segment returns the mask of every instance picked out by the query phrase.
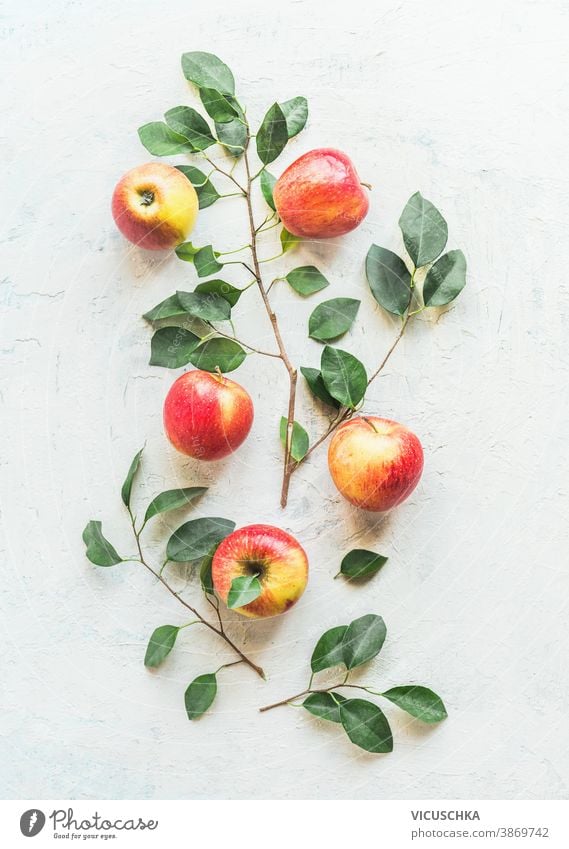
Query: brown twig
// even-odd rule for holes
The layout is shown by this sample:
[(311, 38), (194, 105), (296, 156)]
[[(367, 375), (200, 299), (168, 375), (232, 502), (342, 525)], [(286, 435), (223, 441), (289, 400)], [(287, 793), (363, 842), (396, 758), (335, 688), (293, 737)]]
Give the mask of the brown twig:
[[(305, 695), (320, 693), (325, 693), (344, 688), (350, 688), (364, 690), (367, 692), (374, 692), (364, 686), (344, 683), (341, 682), (327, 688), (313, 689), (309, 688), (288, 698), (259, 708), (259, 712), (265, 712), (274, 708), (288, 704)], [(376, 695), (380, 695), (379, 693), (375, 693)]]

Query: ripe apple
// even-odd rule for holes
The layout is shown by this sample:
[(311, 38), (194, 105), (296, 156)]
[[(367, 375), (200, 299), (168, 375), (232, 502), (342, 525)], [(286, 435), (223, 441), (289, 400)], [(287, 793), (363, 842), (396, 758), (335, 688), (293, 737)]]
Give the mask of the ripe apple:
[(163, 420), (167, 436), (177, 450), (196, 459), (209, 460), (221, 459), (236, 450), (246, 438), (252, 426), (254, 414), (252, 399), (243, 387), (219, 373), (211, 373), (199, 370), (192, 370), (179, 377), (170, 388), (164, 403)]
[(185, 241), (195, 224), (199, 206), (197, 194), (191, 182), (178, 169), (163, 163), (151, 162), (132, 169), (125, 174), (115, 188), (112, 199), (112, 213), (117, 227), (128, 240), (144, 249), (155, 250), (170, 249)]
[(212, 565), (212, 575), (215, 591), (226, 604), (232, 581), (239, 576), (257, 575), (262, 587), (262, 592), (255, 600), (235, 610), (246, 617), (257, 618), (274, 616), (285, 612), (298, 601), (305, 589), (308, 577), (308, 561), (305, 551), (295, 538), (281, 529), (269, 525), (255, 524), (236, 530), (221, 542), (214, 555)]
[(424, 460), (422, 447), (418, 437), (404, 426), (392, 420), (373, 416), (363, 416), (351, 419), (340, 426), (334, 435), (329, 446), (328, 463), (332, 478), (340, 493), (353, 505), (371, 511), (386, 511), (403, 502), (415, 488), (422, 474)]
[(351, 160), (341, 151), (330, 148), (319, 148), (306, 153), (290, 165), (276, 182), (273, 193), (275, 206), (285, 228), (293, 235), (315, 239), (341, 236), (355, 229), (365, 217), (369, 208), (369, 200)]

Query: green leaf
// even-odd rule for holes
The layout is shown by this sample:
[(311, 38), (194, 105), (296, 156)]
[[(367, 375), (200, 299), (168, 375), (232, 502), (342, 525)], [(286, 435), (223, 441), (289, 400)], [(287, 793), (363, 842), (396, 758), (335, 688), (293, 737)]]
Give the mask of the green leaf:
[(256, 146), (258, 155), (261, 161), (266, 165), (270, 163), (276, 159), (284, 149), (288, 141), (288, 137), (287, 122), (284, 114), (278, 103), (274, 103), (267, 112), (257, 133), (256, 140)]
[(179, 630), (178, 626), (164, 625), (155, 629), (150, 638), (145, 654), (144, 663), (145, 667), (158, 667), (166, 658), (174, 646)]
[(150, 322), (155, 322), (164, 319), (178, 316), (186, 314), (179, 302), (176, 293), (158, 304), (148, 312), (143, 315), (143, 318)]
[(228, 152), (235, 157), (241, 156), (245, 149), (247, 141), (247, 125), (243, 118), (240, 117), (226, 123), (221, 123), (217, 122), (215, 125), (216, 133), (218, 141), (226, 148)]
[(393, 314), (403, 316), (409, 305), (411, 297), (411, 276), (402, 259), (394, 253), (375, 244), (369, 249), (366, 259), (366, 274), (373, 296), (382, 307)]
[(158, 156), (167, 156), (195, 152), (194, 146), (189, 142), (187, 138), (171, 130), (167, 125), (162, 122), (151, 122), (139, 128), (138, 131), (139, 138), (144, 147), (153, 155)]
[(192, 166), (179, 165), (175, 168), (185, 175), (194, 187), (198, 196), (199, 206), (200, 209), (209, 207), (219, 199), (220, 195), (207, 176), (200, 170)]
[(414, 685), (407, 685), (393, 688), (380, 694), (411, 715), (429, 724), (438, 723), (447, 717), (447, 712), (443, 702), (439, 696), (428, 688)]
[(151, 357), (148, 364), (172, 369), (179, 368), (187, 364), (192, 353), (200, 343), (200, 338), (188, 330), (180, 327), (164, 327), (155, 332), (151, 341)]
[(225, 95), (235, 95), (235, 81), (231, 70), (214, 54), (203, 52), (189, 52), (183, 54), (181, 58), (182, 68), (185, 78), (193, 83), (199, 88), (213, 88)]
[(344, 406), (354, 409), (364, 397), (367, 386), (367, 376), (365, 368), (359, 360), (347, 352), (327, 345), (323, 350), (321, 358), (321, 371), (323, 382), (329, 394)]
[[(309, 437), (305, 430), (296, 420), (293, 424), (292, 436), (291, 455), (296, 462), (301, 461), (307, 453), (309, 446)], [(280, 438), (283, 446), (286, 446), (287, 418), (283, 416), (280, 422)]]
[(124, 504), (127, 508), (130, 506), (130, 502), (131, 494), (134, 478), (139, 467), (144, 448), (142, 448), (134, 457), (129, 468), (126, 478), (121, 489), (121, 497)]
[(260, 184), (262, 193), (265, 200), (272, 210), (276, 212), (276, 209), (273, 197), (273, 192), (276, 182), (276, 178), (266, 170), (262, 170), (260, 178)]
[(213, 584), (212, 571), (212, 567), (213, 557), (217, 548), (217, 545), (212, 548), (208, 554), (203, 557), (200, 567), (200, 581), (204, 594), (215, 595), (215, 589)]
[(283, 253), (285, 253), (292, 249), (301, 241), (300, 237), (294, 235), (289, 232), (283, 227), (281, 231), (280, 238)]
[(348, 627), (349, 626), (344, 625), (334, 627), (323, 634), (318, 641), (311, 657), (311, 671), (315, 673), (344, 663), (343, 652), (343, 640)]
[(423, 288), (423, 297), (426, 307), (437, 307), (446, 305), (456, 298), (466, 284), (466, 260), (462, 250), (452, 250), (442, 256), (431, 268), (426, 276)]
[(93, 564), (104, 567), (108, 567), (123, 562), (123, 560), (110, 543), (105, 538), (102, 533), (102, 522), (93, 520), (88, 522), (82, 534), (82, 539), (86, 546), (86, 556)]
[(307, 296), (315, 293), (327, 287), (330, 283), (319, 270), (313, 266), (305, 266), (292, 269), (285, 278), (291, 287), (299, 294), (303, 296)]
[(352, 579), (356, 579), (370, 576), (374, 574), (387, 562), (388, 558), (367, 550), (359, 549), (354, 549), (344, 556), (342, 561), (340, 571), (342, 575)]
[(338, 723), (341, 723), (340, 712), (340, 703), (347, 701), (340, 693), (321, 692), (311, 694), (303, 701), (303, 707), (312, 714), (319, 718)]
[(219, 321), (229, 319), (231, 314), (231, 307), (228, 301), (215, 291), (210, 292), (196, 291), (191, 293), (179, 291), (177, 293), (178, 300), (185, 312), (195, 317), (201, 318), (205, 321)]
[(209, 115), (215, 122), (222, 123), (226, 123), (233, 120), (238, 114), (237, 109), (231, 104), (230, 100), (217, 90), (212, 88), (200, 88), (200, 98), (204, 107)]
[(172, 535), (168, 541), (167, 548), (167, 559), (176, 562), (190, 562), (201, 558), (208, 554), (212, 547), (218, 544), (235, 529), (235, 522), (215, 517), (209, 517), (191, 520), (180, 526)]
[(306, 123), (308, 115), (308, 106), (306, 98), (302, 96), (298, 96), (289, 100), (279, 104), (286, 121), (288, 138), (292, 138), (302, 131)]
[(342, 642), (342, 657), (347, 669), (353, 669), (367, 662), (373, 658), (380, 652), (386, 637), (386, 627), (382, 617), (374, 614), (367, 614), (351, 622), (347, 629)]
[(172, 131), (188, 139), (196, 151), (201, 151), (206, 149), (215, 143), (215, 139), (206, 121), (195, 109), (185, 106), (177, 106), (167, 111), (164, 116), (167, 124)]
[(235, 341), (219, 337), (215, 337), (203, 343), (192, 352), (190, 358), (191, 363), (197, 368), (205, 371), (214, 372), (218, 369), (223, 373), (228, 373), (238, 368), (243, 362), (247, 355), (243, 348)]
[(319, 399), (330, 406), (338, 409), (340, 406), (339, 402), (331, 396), (325, 386), (320, 370), (308, 367), (301, 367), (300, 370), (305, 378), (312, 393)]
[(399, 220), (405, 246), (416, 267), (421, 267), (437, 258), (444, 249), (448, 236), (448, 227), (444, 218), (432, 203), (421, 196), (420, 192), (416, 192), (408, 201)]
[(186, 242), (175, 247), (175, 252), (179, 259), (189, 262), (194, 262), (195, 255), (202, 249), (194, 246), (191, 242)]
[(208, 245), (198, 250), (193, 259), (197, 274), (201, 278), (209, 276), (216, 273), (221, 270), (223, 264), (218, 262), (214, 251), (211, 245)]
[(165, 491), (156, 496), (151, 502), (147, 508), (144, 520), (145, 523), (155, 516), (159, 514), (173, 510), (191, 504), (193, 500), (200, 496), (207, 491), (208, 487), (188, 487)]
[(341, 703), (340, 710), (341, 722), (351, 742), (368, 752), (377, 753), (387, 753), (393, 751), (393, 740), (391, 730), (387, 719), (379, 707), (372, 702), (361, 699), (349, 699)]
[(213, 279), (199, 284), (195, 288), (195, 293), (216, 293), (227, 301), (231, 307), (235, 306), (241, 295), (243, 290), (240, 289), (220, 279)]
[(217, 693), (217, 681), (215, 672), (198, 676), (192, 681), (185, 692), (185, 707), (189, 719), (193, 720), (199, 717), (206, 712), (213, 702)]
[(357, 299), (347, 298), (335, 298), (323, 302), (315, 308), (309, 318), (309, 336), (317, 341), (328, 342), (341, 336), (349, 329), (357, 314), (361, 302)]
[(231, 609), (242, 607), (248, 604), (258, 598), (262, 591), (261, 583), (256, 575), (245, 575), (234, 578), (231, 584), (227, 600), (227, 607)]

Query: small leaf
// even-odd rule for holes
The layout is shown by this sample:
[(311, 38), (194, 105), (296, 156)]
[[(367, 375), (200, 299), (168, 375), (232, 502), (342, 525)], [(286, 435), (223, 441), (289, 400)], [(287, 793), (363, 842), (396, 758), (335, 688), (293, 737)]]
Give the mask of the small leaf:
[(354, 409), (364, 397), (367, 386), (367, 376), (365, 368), (359, 360), (349, 353), (327, 345), (323, 350), (321, 358), (321, 371), (323, 382), (329, 394), (344, 406), (349, 408)]
[(208, 554), (203, 557), (200, 567), (200, 582), (204, 593), (213, 596), (215, 593), (215, 589), (213, 584), (212, 571), (212, 564), (217, 545), (212, 548)]
[(381, 694), (386, 698), (411, 715), (429, 724), (438, 723), (447, 717), (447, 712), (443, 702), (439, 696), (428, 688), (414, 685), (407, 685), (393, 688)]
[(212, 547), (220, 542), (234, 530), (235, 523), (226, 519), (214, 517), (208, 517), (188, 521), (178, 528), (170, 538), (167, 545), (167, 559), (176, 562), (190, 562), (201, 558), (208, 554)]
[(288, 141), (287, 122), (282, 110), (278, 103), (274, 103), (267, 112), (257, 133), (256, 140), (257, 153), (261, 161), (266, 165), (270, 163), (276, 159), (284, 149)]
[(340, 704), (340, 714), (341, 722), (351, 742), (368, 752), (377, 753), (387, 753), (393, 751), (393, 740), (391, 730), (387, 719), (379, 707), (370, 701), (359, 699), (349, 699)]
[(312, 393), (319, 399), (330, 406), (338, 409), (340, 406), (339, 402), (330, 395), (324, 384), (320, 370), (307, 367), (301, 367), (300, 370), (305, 378)]
[(186, 488), (174, 489), (162, 492), (153, 499), (149, 505), (146, 511), (144, 522), (147, 522), (156, 515), (176, 509), (191, 504), (193, 500), (200, 496), (207, 491), (208, 487), (188, 487)]
[(179, 291), (177, 293), (178, 301), (186, 312), (191, 315), (202, 319), (205, 321), (220, 321), (229, 319), (231, 314), (231, 307), (228, 301), (215, 291), (211, 292), (196, 291), (191, 293)]
[(199, 88), (213, 88), (225, 95), (235, 95), (235, 81), (231, 70), (216, 55), (205, 52), (189, 52), (183, 54), (181, 59), (182, 67), (185, 78), (193, 83)]
[(416, 192), (408, 201), (399, 220), (405, 246), (416, 267), (421, 267), (437, 258), (444, 249), (448, 236), (448, 227), (444, 218), (432, 203), (421, 196), (420, 192)]
[(431, 268), (426, 276), (423, 288), (423, 298), (426, 307), (439, 307), (450, 303), (462, 290), (466, 283), (466, 258), (461, 250), (452, 250), (441, 257)]
[(309, 318), (309, 336), (317, 341), (328, 342), (341, 336), (349, 329), (357, 314), (361, 302), (357, 299), (347, 298), (335, 298), (323, 302), (316, 307)]
[(151, 122), (139, 128), (138, 131), (139, 138), (144, 147), (153, 155), (158, 156), (167, 156), (195, 152), (194, 146), (183, 136), (171, 130), (167, 125), (162, 122)]
[(234, 578), (231, 584), (227, 600), (227, 607), (233, 609), (245, 606), (260, 596), (262, 589), (258, 576), (252, 575), (245, 575)]
[(170, 129), (181, 136), (187, 138), (196, 151), (201, 151), (206, 149), (215, 143), (215, 139), (206, 121), (195, 109), (185, 106), (178, 106), (168, 110), (165, 114), (165, 120)]
[(164, 327), (155, 332), (151, 341), (151, 357), (148, 364), (172, 369), (179, 368), (187, 364), (192, 353), (200, 343), (199, 337), (184, 328), (178, 327)]
[(228, 373), (238, 368), (246, 358), (247, 354), (237, 342), (225, 338), (215, 337), (199, 345), (190, 355), (190, 362), (197, 368), (205, 371), (214, 372), (218, 369), (223, 373)]
[(193, 259), (197, 273), (200, 278), (206, 277), (216, 273), (222, 269), (223, 265), (217, 261), (215, 254), (211, 245), (208, 245), (198, 250)]
[(292, 249), (301, 241), (300, 237), (294, 235), (289, 232), (283, 227), (281, 231), (280, 237), (281, 245), (283, 253), (285, 253)]
[(102, 533), (102, 523), (99, 521), (89, 521), (82, 534), (82, 539), (86, 546), (86, 555), (89, 560), (96, 565), (104, 567), (108, 567), (123, 562), (123, 560), (110, 543), (105, 538)]
[(341, 574), (349, 578), (356, 579), (373, 575), (387, 562), (388, 558), (367, 550), (359, 549), (354, 549), (344, 556), (342, 561), (340, 570)]
[(193, 720), (199, 717), (206, 712), (213, 702), (217, 693), (217, 681), (215, 672), (198, 676), (192, 681), (186, 690), (185, 695), (185, 707), (189, 719)]
[(303, 707), (312, 714), (319, 718), (338, 723), (341, 723), (340, 712), (340, 703), (347, 701), (340, 693), (321, 692), (311, 694), (303, 701)]
[(130, 506), (130, 502), (132, 487), (135, 475), (140, 465), (142, 454), (144, 449), (142, 448), (134, 457), (129, 468), (126, 478), (121, 489), (121, 497), (124, 504), (127, 508)]
[(175, 252), (179, 259), (189, 262), (194, 262), (194, 258), (201, 248), (195, 246), (190, 242), (186, 242), (175, 247)]
[(208, 177), (198, 169), (192, 166), (179, 165), (175, 167), (188, 178), (194, 187), (198, 196), (199, 206), (200, 209), (209, 207), (219, 199), (220, 195)]
[(238, 111), (231, 103), (231, 101), (215, 88), (200, 88), (200, 98), (204, 107), (209, 115), (215, 122), (222, 123), (226, 123), (233, 120), (238, 115)]
[(367, 662), (373, 658), (380, 652), (386, 637), (386, 627), (381, 615), (367, 614), (351, 622), (347, 629), (342, 642), (342, 657), (347, 669), (353, 669)]
[(317, 292), (328, 286), (329, 282), (319, 270), (313, 266), (306, 266), (293, 269), (287, 274), (285, 278), (291, 287), (299, 294), (303, 296), (307, 296)]
[[(308, 451), (309, 445), (309, 438), (307, 432), (296, 420), (293, 424), (292, 436), (291, 453), (292, 458), (298, 462), (302, 460)], [(283, 416), (280, 422), (280, 438), (283, 446), (286, 446), (287, 418)]]
[(308, 116), (308, 106), (306, 98), (302, 96), (298, 96), (280, 104), (279, 105), (285, 117), (287, 129), (288, 139), (292, 138), (302, 131), (306, 123)]
[(146, 650), (144, 661), (145, 667), (158, 667), (166, 658), (174, 646), (179, 630), (178, 626), (167, 625), (156, 628), (152, 634)]
[(242, 294), (242, 290), (220, 279), (214, 279), (198, 284), (195, 289), (195, 293), (216, 293), (226, 300), (232, 308), (236, 304)]
[(243, 118), (240, 117), (226, 123), (216, 123), (215, 128), (218, 141), (225, 147), (228, 153), (235, 157), (241, 156), (245, 149), (247, 142), (247, 125)]
[(402, 259), (394, 253), (376, 245), (372, 245), (368, 252), (366, 260), (366, 274), (373, 296), (382, 307), (393, 314), (403, 316), (408, 308), (411, 297), (411, 276)]
[(276, 178), (266, 170), (262, 170), (260, 178), (260, 184), (262, 193), (265, 200), (272, 210), (276, 212), (276, 209), (273, 197), (273, 190), (276, 183)]
[(179, 302), (176, 293), (158, 304), (148, 312), (143, 315), (143, 318), (150, 322), (155, 322), (164, 319), (178, 316), (186, 314)]
[(323, 634), (318, 641), (311, 657), (311, 669), (313, 673), (344, 663), (343, 654), (343, 640), (348, 627), (349, 626), (344, 625), (331, 628)]

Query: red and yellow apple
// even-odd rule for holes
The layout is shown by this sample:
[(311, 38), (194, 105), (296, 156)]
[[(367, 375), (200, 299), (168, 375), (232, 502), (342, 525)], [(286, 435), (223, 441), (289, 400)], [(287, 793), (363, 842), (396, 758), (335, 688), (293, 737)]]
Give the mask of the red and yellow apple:
[(403, 502), (414, 490), (422, 474), (424, 460), (422, 447), (418, 437), (404, 426), (392, 420), (373, 416), (364, 416), (351, 419), (338, 428), (329, 445), (328, 462), (330, 472), (337, 489), (351, 504), (369, 511), (387, 511)]
[(163, 417), (166, 434), (176, 449), (194, 459), (213, 460), (221, 459), (236, 450), (248, 435), (253, 422), (254, 413), (252, 399), (243, 387), (221, 374), (197, 370), (192, 370), (182, 375), (174, 382), (165, 399)]
[(257, 576), (262, 588), (261, 594), (254, 600), (235, 610), (246, 617), (256, 618), (276, 616), (286, 611), (295, 604), (304, 592), (308, 577), (308, 561), (305, 551), (295, 538), (281, 529), (269, 525), (255, 524), (236, 530), (221, 542), (214, 555), (212, 565), (212, 576), (215, 589), (220, 598), (226, 603), (233, 579), (244, 576)]
[(295, 236), (318, 239), (341, 236), (355, 229), (365, 217), (369, 208), (369, 201), (353, 164), (346, 154), (331, 148), (319, 148), (306, 153), (290, 165), (276, 182), (273, 192), (275, 206), (285, 228)]
[(132, 169), (125, 174), (115, 188), (112, 199), (112, 213), (117, 227), (129, 241), (145, 249), (154, 250), (172, 249), (186, 240), (196, 221), (199, 204), (197, 194), (191, 182), (178, 169), (163, 163), (151, 162)]

